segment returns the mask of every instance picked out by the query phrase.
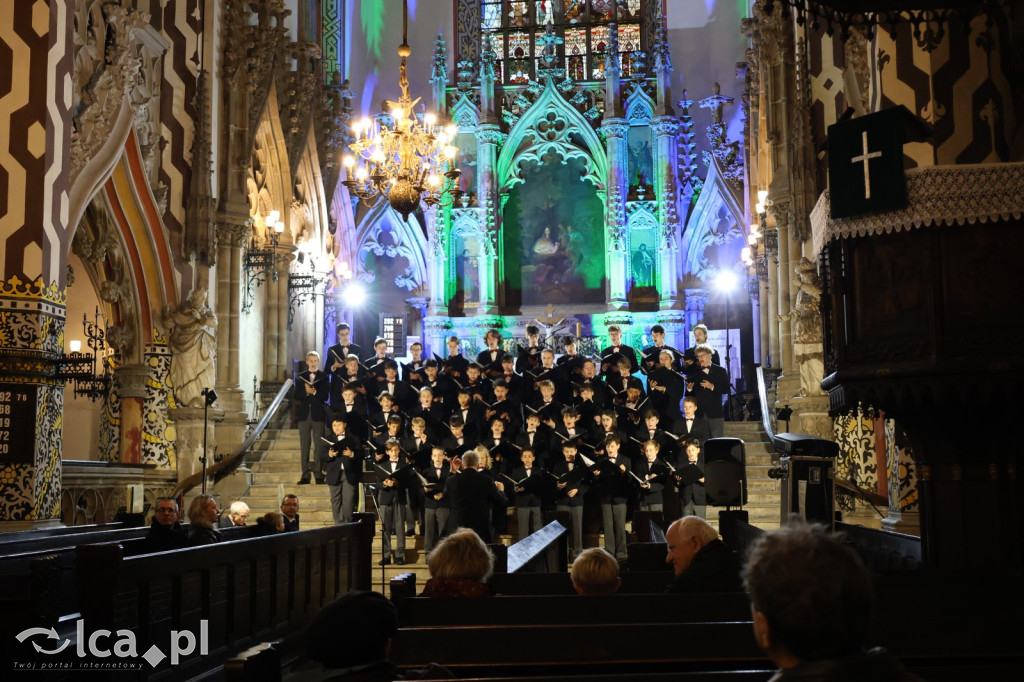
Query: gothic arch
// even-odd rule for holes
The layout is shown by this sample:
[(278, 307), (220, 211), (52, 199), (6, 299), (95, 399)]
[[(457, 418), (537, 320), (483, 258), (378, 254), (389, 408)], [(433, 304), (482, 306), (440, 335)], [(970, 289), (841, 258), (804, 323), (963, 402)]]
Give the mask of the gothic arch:
[(745, 237), (743, 209), (738, 198), (723, 176), (717, 159), (713, 159), (699, 198), (687, 223), (683, 238), (685, 255), (684, 274), (694, 276), (706, 282), (711, 281), (717, 273), (719, 267), (730, 263), (714, 263), (707, 254), (709, 248), (726, 244)]
[[(385, 201), (381, 201), (365, 213), (356, 229), (354, 278), (368, 284), (377, 280), (376, 271), (366, 269), (365, 264), (368, 257), (403, 257), (410, 263), (406, 271), (394, 278), (394, 286), (412, 292), (425, 286), (427, 282), (426, 249), (426, 239), (415, 216), (411, 215), (408, 221), (403, 221), (400, 215)], [(382, 238), (385, 231), (390, 233), (387, 238)]]
[(503, 147), (497, 163), (499, 188), (502, 192), (523, 181), (522, 174), (524, 164), (529, 162), (542, 163), (545, 157), (557, 157), (564, 163), (573, 158), (582, 159), (587, 169), (584, 177), (596, 186), (600, 192), (604, 192), (607, 175), (607, 158), (601, 140), (582, 114), (564, 99), (550, 80), (541, 95), (512, 129)]
[(250, 214), (255, 226), (261, 229), (265, 227), (265, 219), (271, 210), (279, 211), (279, 219), (288, 227), (291, 223), (290, 213), (292, 202), (292, 174), (287, 152), (287, 143), (278, 114), (276, 87), (271, 84), (267, 97), (267, 105), (262, 108), (261, 117), (254, 136), (248, 175), (246, 182)]

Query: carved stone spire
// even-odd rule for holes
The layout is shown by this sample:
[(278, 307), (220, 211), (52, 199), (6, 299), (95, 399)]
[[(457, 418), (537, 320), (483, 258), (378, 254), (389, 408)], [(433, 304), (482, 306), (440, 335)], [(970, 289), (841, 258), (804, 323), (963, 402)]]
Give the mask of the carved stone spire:
[(621, 67), (619, 52), (619, 45), (618, 28), (614, 23), (608, 26), (609, 32), (609, 40), (606, 48), (605, 67), (605, 98), (607, 115), (613, 117), (619, 117), (623, 116), (622, 107), (622, 99), (620, 91)]
[(434, 43), (433, 62), (430, 80), (434, 101), (434, 106), (439, 116), (443, 117), (447, 115), (446, 87), (448, 83), (447, 68), (447, 56), (446, 45), (443, 35), (439, 33)]
[(655, 33), (653, 45), (653, 62), (654, 76), (656, 80), (656, 116), (675, 114), (671, 103), (671, 74), (673, 70), (671, 62), (670, 47), (668, 39), (666, 18), (662, 15), (657, 19), (657, 29)]
[(711, 109), (713, 121), (707, 128), (707, 134), (712, 148), (711, 153), (718, 161), (724, 177), (731, 182), (734, 186), (743, 181), (743, 161), (739, 148), (740, 142), (727, 140), (722, 111), (725, 104), (733, 104), (734, 98), (720, 94), (720, 85), (716, 82), (713, 87), (713, 94), (699, 101), (700, 108)]
[(483, 39), (480, 63), (480, 97), (481, 121), (488, 121), (496, 120), (497, 114), (494, 104), (495, 84), (496, 76), (494, 67), (497, 59), (493, 46), (491, 34), (486, 34)]
[(192, 153), (192, 172), (186, 210), (183, 256), (187, 260), (194, 256), (198, 264), (209, 267), (216, 264), (216, 204), (212, 189), (212, 142), (208, 85), (208, 72), (204, 70), (198, 75), (195, 108), (196, 113)]
[(564, 40), (555, 34), (552, 24), (546, 24), (545, 33), (538, 41), (542, 47), (542, 51), (538, 61), (538, 75), (545, 84), (548, 79), (554, 82), (562, 77), (564, 73), (557, 54), (557, 45), (563, 44)]
[(681, 191), (683, 199), (683, 206), (687, 211), (692, 205), (693, 197), (698, 194), (703, 183), (697, 173), (698, 169), (696, 150), (696, 144), (694, 140), (693, 119), (689, 110), (693, 104), (693, 100), (689, 99), (684, 88), (682, 99), (677, 103), (681, 110), (678, 143), (678, 165)]

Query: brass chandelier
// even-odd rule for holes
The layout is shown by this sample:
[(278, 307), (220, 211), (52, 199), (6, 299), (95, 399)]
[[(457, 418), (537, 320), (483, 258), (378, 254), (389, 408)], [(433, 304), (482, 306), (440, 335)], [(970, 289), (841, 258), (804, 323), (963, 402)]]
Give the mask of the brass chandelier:
[(407, 75), (407, 59), (412, 52), (407, 39), (408, 3), (403, 1), (403, 41), (397, 51), (401, 58), (399, 83), (402, 93), (398, 101), (386, 101), (389, 111), (351, 124), (355, 140), (349, 147), (354, 153), (343, 158), (347, 179), (341, 182), (369, 208), (382, 197), (405, 219), (423, 202), (430, 206), (448, 206), (464, 194), (456, 185), (461, 172), (453, 166), (457, 150), (453, 143), (458, 130), (455, 125), (441, 126), (434, 114), (415, 114), (414, 109), (421, 99), (412, 100)]

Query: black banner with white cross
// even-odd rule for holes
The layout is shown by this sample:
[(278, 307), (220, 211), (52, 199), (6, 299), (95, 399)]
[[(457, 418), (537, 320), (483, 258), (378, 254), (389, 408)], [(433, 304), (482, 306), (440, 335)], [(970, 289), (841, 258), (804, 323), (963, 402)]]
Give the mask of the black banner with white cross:
[(828, 153), (831, 218), (839, 218), (898, 209), (906, 206), (907, 198), (903, 162), (904, 129), (909, 112), (901, 106), (883, 111), (839, 122), (829, 127), (827, 146)]

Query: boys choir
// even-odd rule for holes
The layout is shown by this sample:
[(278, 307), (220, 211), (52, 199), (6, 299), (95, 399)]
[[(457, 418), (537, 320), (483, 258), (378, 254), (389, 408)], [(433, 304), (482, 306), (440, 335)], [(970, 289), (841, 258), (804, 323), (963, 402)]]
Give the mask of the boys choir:
[[(424, 359), (419, 341), (410, 346), (412, 361), (401, 365), (386, 354), (386, 342), (377, 339), (372, 356), (360, 361), (361, 348), (350, 342), (350, 328), (344, 322), (337, 327), (338, 343), (327, 350), (327, 372), (317, 370), (320, 355), (310, 352), (296, 391), (301, 439), (302, 485), (315, 480), (330, 485), (335, 521), (349, 520), (358, 500), (358, 476), (366, 459), (380, 481), (379, 510), (399, 533), (412, 534), (418, 521), (428, 552), (444, 531), (449, 508), (443, 482), (458, 471), (461, 455), (472, 448), (482, 453), (487, 475), (506, 484), (510, 504), (517, 508), (521, 536), (539, 528), (542, 507), (568, 511), (572, 522), (571, 559), (582, 551), (583, 505), (600, 504), (607, 550), (619, 559), (625, 558), (625, 523), (628, 508), (661, 511), (666, 487), (677, 487), (685, 513), (705, 515), (703, 441), (722, 433), (722, 400), (729, 390), (729, 375), (717, 362), (718, 352), (706, 344), (707, 328), (698, 324), (694, 334), (699, 343), (683, 352), (665, 344), (665, 331), (659, 324), (650, 329), (654, 344), (639, 352), (623, 343), (620, 328), (608, 326), (611, 344), (594, 359), (576, 354), (575, 339), (568, 339), (561, 357), (542, 345), (537, 327), (527, 326), (526, 343), (513, 355), (501, 349), (502, 336), (496, 329), (485, 333), (486, 348), (472, 361), (460, 355), (458, 337), (447, 338), (447, 356)], [(404, 537), (398, 537), (396, 561), (403, 561)], [(500, 531), (506, 515), (495, 509), (494, 524)], [(311, 466), (308, 461), (311, 446), (317, 455)]]

